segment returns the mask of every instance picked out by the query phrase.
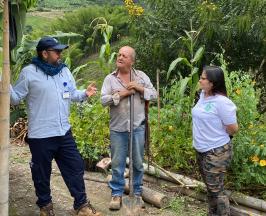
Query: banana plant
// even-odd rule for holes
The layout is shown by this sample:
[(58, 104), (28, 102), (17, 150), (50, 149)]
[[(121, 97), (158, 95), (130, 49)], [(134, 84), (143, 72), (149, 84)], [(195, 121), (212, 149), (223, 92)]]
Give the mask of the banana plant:
[(201, 47), (197, 48), (197, 41), (200, 33), (202, 29), (200, 29), (197, 31), (193, 30), (192, 25), (192, 21), (190, 21), (191, 29), (190, 31), (184, 31), (186, 36), (182, 36), (177, 39), (177, 40), (173, 42), (173, 44), (178, 41), (182, 41), (181, 42), (188, 51), (189, 53), (189, 57), (179, 57), (172, 61), (169, 67), (167, 74), (167, 78), (168, 80), (172, 72), (176, 69), (178, 65), (182, 64), (189, 68), (190, 72), (188, 76), (184, 78), (180, 75), (180, 79), (184, 79), (183, 84), (185, 84), (184, 88), (183, 86), (184, 91), (188, 88), (189, 88), (190, 94), (191, 106), (193, 106), (195, 95), (198, 88), (199, 74), (199, 69), (198, 65), (199, 65), (203, 56), (205, 48), (204, 46), (199, 46)]
[[(23, 36), (20, 44), (21, 45), (11, 52), (11, 60), (12, 60), (11, 64), (12, 76), (12, 81), (10, 82), (14, 83), (17, 79), (22, 67), (29, 63), (34, 55), (36, 55), (36, 46), (40, 38), (34, 39), (31, 38), (30, 35), (23, 35)], [(74, 33), (66, 33), (58, 31), (56, 31), (55, 34), (50, 35), (46, 35), (49, 36), (54, 37), (61, 41), (61, 42), (70, 41), (77, 41), (82, 35)], [(70, 59), (66, 58), (66, 63), (68, 64), (69, 60)]]
[[(13, 28), (15, 28), (16, 34), (16, 44), (20, 44), (23, 34), (25, 23), (26, 16), (26, 12), (31, 8), (36, 6), (37, 2), (37, 0), (9, 0), (9, 8), (11, 16), (10, 17), (10, 30)], [(2, 24), (3, 7), (1, 3), (0, 5), (0, 20)], [(0, 26), (0, 30), (2, 33), (2, 26)], [(0, 40), (1, 41), (2, 41), (1, 37)]]
[(103, 36), (104, 42), (101, 46), (99, 54), (98, 60), (92, 61), (90, 61), (73, 69), (72, 73), (78, 82), (77, 76), (79, 73), (81, 71), (87, 67), (93, 64), (95, 64), (99, 66), (104, 73), (105, 75), (109, 74), (112, 69), (114, 60), (116, 55), (116, 53), (115, 52), (111, 52), (111, 48), (110, 41), (112, 34), (113, 30), (113, 26), (110, 26), (104, 17), (98, 17), (93, 20), (90, 25), (94, 30), (91, 37), (92, 43), (94, 43), (94, 39), (100, 30), (101, 35)]
[(115, 52), (111, 52), (111, 48), (110, 41), (112, 34), (113, 30), (113, 26), (110, 26), (107, 21), (104, 17), (100, 17), (95, 19), (91, 22), (90, 26), (93, 26), (94, 31), (93, 34), (93, 38), (95, 37), (98, 31), (100, 31), (104, 39), (104, 43), (101, 47), (99, 55), (99, 65), (102, 69), (106, 76), (111, 71), (113, 62), (116, 55), (116, 53)]

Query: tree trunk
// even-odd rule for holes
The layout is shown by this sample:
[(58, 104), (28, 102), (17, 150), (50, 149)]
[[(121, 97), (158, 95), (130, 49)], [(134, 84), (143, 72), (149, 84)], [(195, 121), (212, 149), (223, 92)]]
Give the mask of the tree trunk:
[(4, 0), (3, 17), (3, 67), (2, 78), (0, 82), (0, 216), (8, 216), (8, 206), (9, 184), (9, 163), (8, 165), (9, 157), (9, 123), (10, 101), (9, 89), (10, 81), (10, 74), (9, 51), (9, 28), (8, 5), (8, 0)]

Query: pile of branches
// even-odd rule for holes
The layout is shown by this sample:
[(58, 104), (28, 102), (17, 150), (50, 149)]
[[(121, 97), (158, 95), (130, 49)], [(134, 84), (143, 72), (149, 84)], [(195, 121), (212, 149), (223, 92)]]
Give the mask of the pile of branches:
[(19, 118), (10, 129), (10, 134), (12, 139), (13, 137), (13, 141), (17, 143), (19, 145), (24, 145), (25, 143), (25, 139), (27, 135), (28, 127), (28, 120), (24, 118)]

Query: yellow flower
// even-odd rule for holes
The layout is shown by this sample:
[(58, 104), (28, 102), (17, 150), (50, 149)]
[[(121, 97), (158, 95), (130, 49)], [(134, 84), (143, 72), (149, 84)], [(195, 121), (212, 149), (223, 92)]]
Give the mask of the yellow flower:
[(256, 83), (255, 79), (253, 82), (252, 80), (252, 85), (255, 85)]
[(144, 13), (144, 9), (140, 6), (135, 5), (133, 1), (134, 0), (124, 0), (124, 2), (130, 16), (139, 16), (143, 14)]
[(173, 131), (174, 130), (173, 126), (169, 126), (168, 129), (169, 131)]
[(259, 164), (261, 165), (259, 166), (266, 166), (266, 160), (260, 160)]
[(264, 148), (264, 145), (262, 144), (261, 143), (260, 148)]
[(251, 123), (248, 127), (249, 129), (253, 128), (253, 124)]
[(255, 156), (251, 157), (251, 161), (254, 162), (258, 162), (259, 160), (258, 156), (257, 155), (253, 155)]
[(241, 94), (241, 90), (240, 89), (236, 89), (236, 94), (240, 95)]

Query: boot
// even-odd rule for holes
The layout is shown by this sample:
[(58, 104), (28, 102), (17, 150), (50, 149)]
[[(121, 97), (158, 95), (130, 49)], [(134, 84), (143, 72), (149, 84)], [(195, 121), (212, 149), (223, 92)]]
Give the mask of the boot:
[(121, 208), (122, 202), (122, 197), (120, 196), (112, 196), (109, 206), (109, 209), (112, 210), (119, 210)]
[(77, 210), (76, 211), (76, 216), (101, 216), (103, 215), (99, 212), (96, 212), (95, 208), (89, 203), (91, 202), (89, 202), (84, 204)]
[(40, 216), (55, 216), (53, 209), (53, 203), (51, 202), (45, 206), (40, 208)]

